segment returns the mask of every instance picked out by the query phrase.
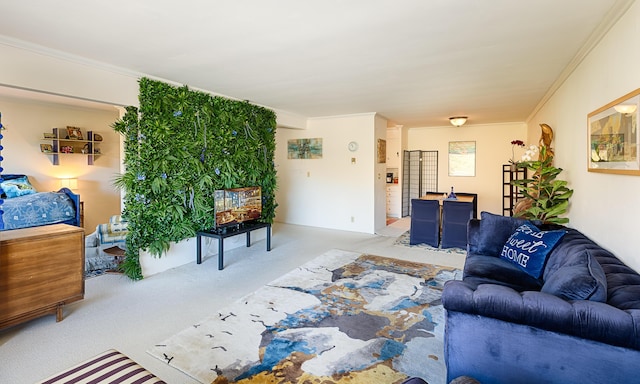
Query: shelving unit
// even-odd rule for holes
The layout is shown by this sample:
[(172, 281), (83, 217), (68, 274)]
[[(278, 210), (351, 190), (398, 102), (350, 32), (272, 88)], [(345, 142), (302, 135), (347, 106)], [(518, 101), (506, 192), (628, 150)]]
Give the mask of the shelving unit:
[[(86, 140), (72, 139), (68, 138), (66, 128), (52, 128), (53, 138), (43, 138), (42, 142), (51, 144), (51, 152), (46, 152), (41, 149), (42, 153), (48, 156), (51, 156), (52, 165), (59, 165), (60, 161), (60, 156), (73, 155), (78, 155), (87, 156), (87, 165), (93, 165), (96, 158), (101, 154), (100, 152), (99, 145), (102, 141), (95, 141), (93, 131), (86, 131)], [(63, 147), (72, 147), (72, 152), (64, 152)]]
[(503, 164), (502, 168), (503, 176), (503, 216), (513, 216), (513, 210), (518, 200), (525, 197), (523, 194), (519, 193), (518, 188), (512, 185), (511, 182), (515, 180), (522, 180), (527, 178), (527, 168), (517, 168), (513, 169), (512, 164)]

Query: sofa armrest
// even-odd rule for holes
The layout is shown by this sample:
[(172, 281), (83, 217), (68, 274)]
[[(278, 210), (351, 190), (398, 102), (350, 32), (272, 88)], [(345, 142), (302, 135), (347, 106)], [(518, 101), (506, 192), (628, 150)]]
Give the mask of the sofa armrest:
[(518, 292), (508, 287), (494, 284), (479, 284), (476, 289), (463, 281), (452, 280), (445, 284), (442, 296), (443, 307), (448, 310), (483, 316), (576, 336), (619, 346), (640, 350), (640, 310), (621, 310), (604, 303), (583, 300), (567, 301), (550, 294), (534, 291)]

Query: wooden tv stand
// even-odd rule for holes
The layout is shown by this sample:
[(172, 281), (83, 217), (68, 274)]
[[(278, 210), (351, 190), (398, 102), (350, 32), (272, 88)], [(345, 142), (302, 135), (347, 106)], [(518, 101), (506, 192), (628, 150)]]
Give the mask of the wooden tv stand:
[(82, 228), (64, 224), (54, 224), (45, 226), (5, 231), (0, 231), (0, 329), (8, 327), (48, 314), (56, 313), (56, 322), (63, 319), (62, 305), (84, 299), (84, 232)]

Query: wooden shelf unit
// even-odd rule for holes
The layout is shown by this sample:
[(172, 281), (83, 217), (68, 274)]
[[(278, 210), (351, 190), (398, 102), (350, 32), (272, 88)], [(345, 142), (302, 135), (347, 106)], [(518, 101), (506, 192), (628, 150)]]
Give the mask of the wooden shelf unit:
[(503, 182), (503, 216), (513, 216), (513, 210), (518, 200), (525, 197), (518, 190), (518, 188), (511, 184), (512, 181), (517, 180), (522, 180), (527, 178), (527, 168), (515, 167), (515, 170), (512, 164), (502, 164)]
[[(86, 131), (86, 140), (70, 139), (66, 138), (66, 128), (53, 128), (52, 130), (54, 137), (52, 138), (42, 138), (43, 142), (51, 143), (52, 151), (50, 152), (42, 152), (42, 153), (51, 157), (52, 165), (59, 165), (61, 155), (78, 155), (87, 156), (87, 165), (93, 165), (96, 158), (101, 154), (98, 146), (102, 141), (95, 141), (93, 131)], [(62, 147), (66, 146), (71, 146), (73, 149), (73, 153), (66, 153), (61, 151)], [(84, 149), (86, 149), (86, 153), (80, 152)]]

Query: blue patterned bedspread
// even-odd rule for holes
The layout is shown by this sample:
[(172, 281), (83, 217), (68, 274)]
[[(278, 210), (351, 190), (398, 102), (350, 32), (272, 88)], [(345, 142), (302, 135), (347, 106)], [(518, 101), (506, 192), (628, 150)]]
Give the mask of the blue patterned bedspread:
[(4, 225), (4, 230), (32, 227), (60, 223), (74, 223), (76, 215), (75, 212), (75, 205), (69, 196), (64, 193), (54, 192), (40, 192), (40, 193), (5, 199), (2, 208), (4, 212), (2, 218)]

